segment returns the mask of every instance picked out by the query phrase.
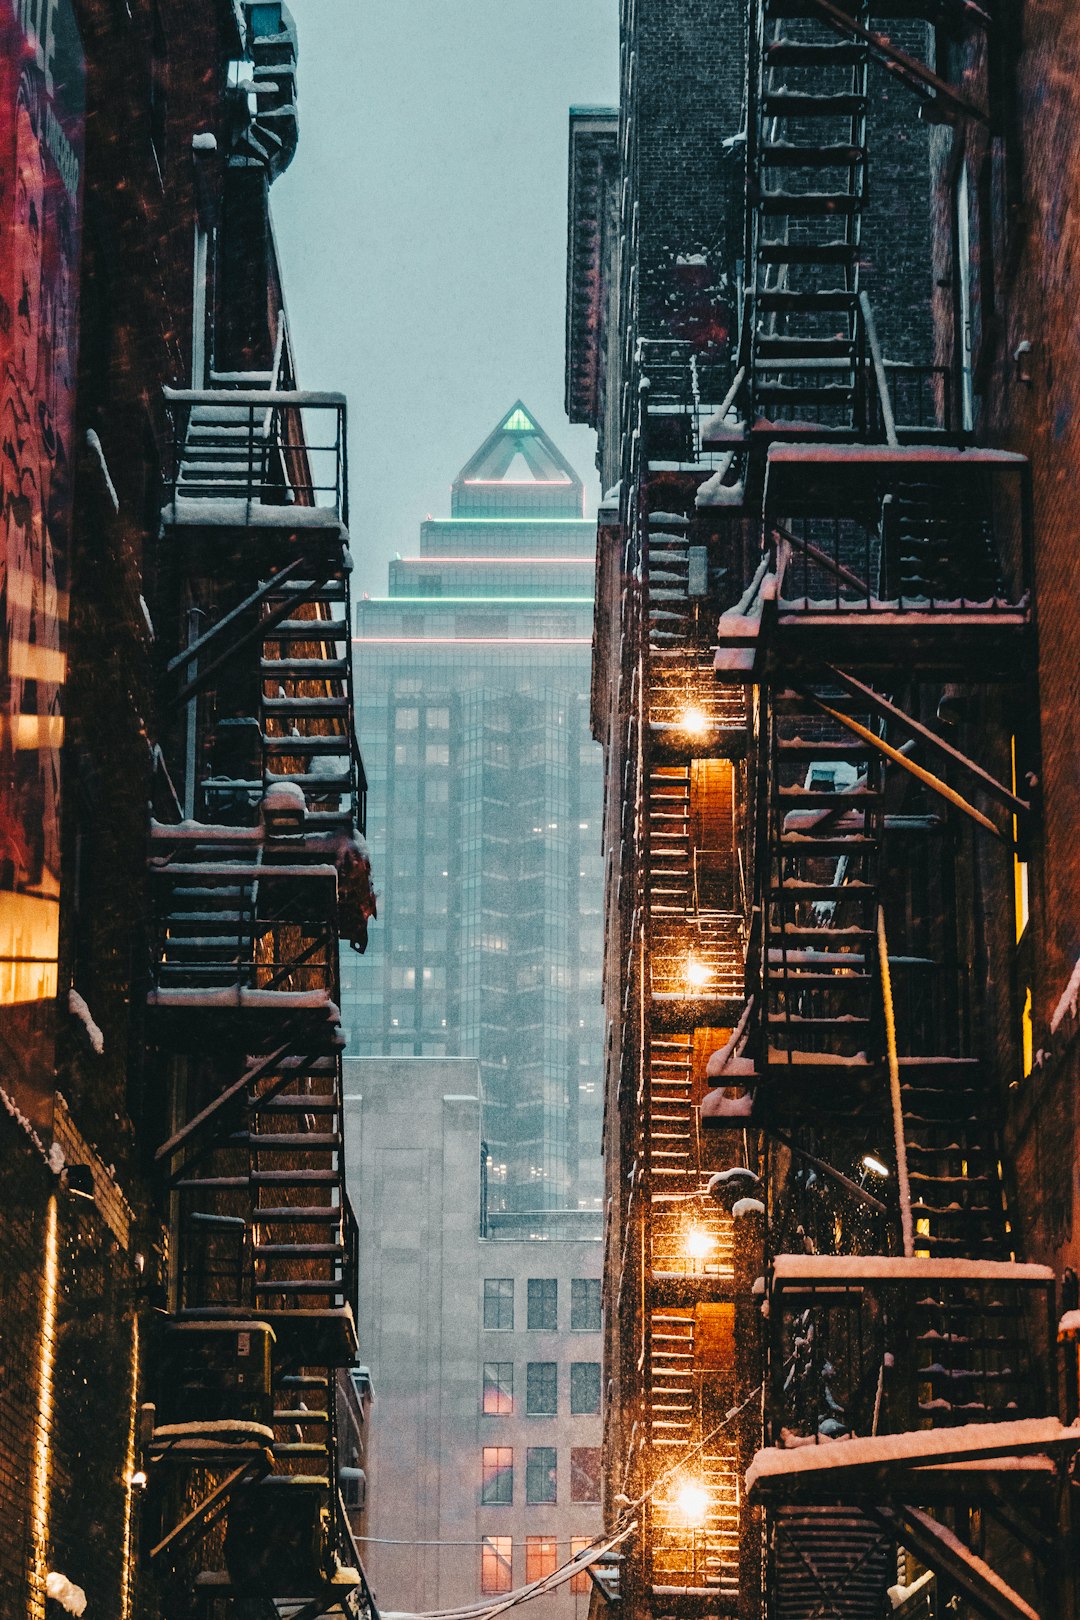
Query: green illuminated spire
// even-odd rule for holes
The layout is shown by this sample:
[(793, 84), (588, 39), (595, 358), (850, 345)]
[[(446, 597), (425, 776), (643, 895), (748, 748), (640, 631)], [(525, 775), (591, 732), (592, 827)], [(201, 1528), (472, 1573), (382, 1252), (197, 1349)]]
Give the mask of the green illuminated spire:
[(498, 513), (501, 517), (582, 516), (584, 496), (582, 483), (572, 466), (519, 398), (510, 408), (459, 473), (452, 486), (452, 516), (457, 517), (484, 517)]

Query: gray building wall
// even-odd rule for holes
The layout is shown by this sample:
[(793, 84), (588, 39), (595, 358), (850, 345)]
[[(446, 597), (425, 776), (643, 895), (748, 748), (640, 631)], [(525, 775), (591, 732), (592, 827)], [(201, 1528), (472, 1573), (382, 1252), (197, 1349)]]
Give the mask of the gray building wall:
[[(508, 1241), (481, 1237), (481, 1113), (478, 1062), (464, 1058), (370, 1058), (345, 1059), (346, 1176), (360, 1226), (360, 1358), (370, 1369), (376, 1396), (368, 1446), (369, 1481), (366, 1567), (382, 1609), (417, 1611), (463, 1604), (480, 1597), (483, 1537), (511, 1538), (511, 1578), (515, 1588), (526, 1579), (526, 1537), (555, 1539), (559, 1563), (569, 1556), (571, 1539), (600, 1533), (600, 1506), (572, 1499), (571, 1451), (601, 1446), (600, 1415), (570, 1415), (570, 1365), (600, 1362), (600, 1332), (570, 1330), (571, 1282), (600, 1276), (601, 1244), (594, 1240)], [(543, 1445), (557, 1450), (556, 1502), (551, 1506), (526, 1503), (526, 1452)], [(513, 1450), (513, 1498), (506, 1506), (482, 1502), (484, 1446)], [(525, 1411), (528, 1363), (557, 1364), (558, 1406), (555, 1416), (530, 1417)], [(484, 1362), (513, 1364), (513, 1412), (483, 1415), (482, 1401)], [(555, 1332), (527, 1328), (528, 1279), (555, 1279), (558, 1303)], [(484, 1328), (484, 1278), (513, 1280), (514, 1326), (495, 1330)], [(589, 1598), (565, 1587), (531, 1605), (537, 1620), (585, 1620)]]

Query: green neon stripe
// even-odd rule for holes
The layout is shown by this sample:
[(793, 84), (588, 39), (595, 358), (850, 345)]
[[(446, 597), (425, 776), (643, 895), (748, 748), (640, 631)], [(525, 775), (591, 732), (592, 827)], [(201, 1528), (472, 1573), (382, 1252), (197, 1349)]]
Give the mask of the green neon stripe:
[(595, 528), (595, 519), (583, 518), (533, 518), (452, 516), (439, 519), (432, 518), (423, 520), (422, 527), (431, 524), (439, 525), (462, 524), (497, 524), (510, 528), (527, 524), (553, 524), (565, 526), (575, 524)]
[(423, 596), (390, 596), (383, 598), (369, 597), (362, 599), (360, 605), (414, 603), (423, 603), (435, 610), (441, 605), (450, 605), (462, 603), (479, 604), (526, 604), (593, 605), (594, 597), (528, 596), (520, 597), (427, 595)]

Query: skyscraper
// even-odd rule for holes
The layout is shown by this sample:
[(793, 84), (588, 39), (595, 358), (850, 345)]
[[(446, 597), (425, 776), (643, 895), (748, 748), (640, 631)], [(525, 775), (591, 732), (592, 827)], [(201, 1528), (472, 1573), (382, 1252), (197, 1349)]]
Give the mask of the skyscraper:
[(584, 519), (582, 481), (526, 407), (518, 400), (467, 462), (452, 485), (451, 516), (422, 522), (418, 554), (391, 562), (388, 596), (358, 602), (354, 648), (359, 728), (371, 781), (370, 833), (386, 883), (365, 969), (343, 988), (351, 1054), (471, 1056), (480, 1061), (490, 1219), (528, 1235), (536, 1212), (600, 1209), (601, 760), (588, 728), (594, 566), (592, 524)]

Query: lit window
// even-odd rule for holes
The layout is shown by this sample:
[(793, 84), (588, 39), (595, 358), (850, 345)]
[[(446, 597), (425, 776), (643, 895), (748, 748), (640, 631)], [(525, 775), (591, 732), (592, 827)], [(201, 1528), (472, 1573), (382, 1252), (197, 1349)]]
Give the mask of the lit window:
[(512, 1330), (514, 1323), (514, 1280), (510, 1279), (484, 1279), (483, 1325), (486, 1330)]
[(482, 1453), (482, 1503), (486, 1505), (513, 1505), (513, 1449), (506, 1447), (484, 1447)]
[(557, 1453), (554, 1447), (528, 1447), (526, 1457), (526, 1502), (531, 1505), (554, 1504), (557, 1499)]
[(539, 1536), (526, 1536), (526, 1582), (530, 1583), (554, 1574), (558, 1564), (557, 1543), (555, 1539)]
[(601, 1384), (600, 1364), (595, 1362), (571, 1363), (571, 1415), (594, 1415), (600, 1412)]
[(557, 1411), (557, 1363), (549, 1362), (530, 1362), (527, 1366), (526, 1410), (528, 1415), (555, 1415)]
[(575, 1331), (599, 1331), (601, 1326), (601, 1284), (599, 1279), (573, 1279), (571, 1283), (571, 1329)]
[(600, 1502), (601, 1476), (601, 1448), (571, 1448), (571, 1501), (586, 1503), (596, 1503)]
[(531, 1330), (555, 1331), (557, 1327), (557, 1279), (546, 1279), (529, 1278), (528, 1283), (527, 1327)]
[(482, 1410), (485, 1415), (509, 1416), (513, 1411), (513, 1362), (485, 1362), (483, 1368), (483, 1385)]
[(502, 1594), (510, 1592), (512, 1585), (512, 1538), (508, 1536), (484, 1536), (482, 1546), (481, 1591), (485, 1594)]
[[(570, 1582), (570, 1591), (572, 1595), (589, 1595), (591, 1583), (587, 1572), (583, 1571), (573, 1576)], [(575, 1556), (591, 1545), (591, 1539), (587, 1537), (573, 1537), (570, 1544), (571, 1556)]]

